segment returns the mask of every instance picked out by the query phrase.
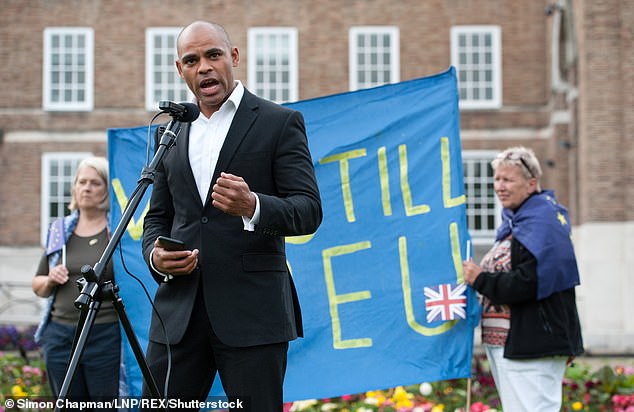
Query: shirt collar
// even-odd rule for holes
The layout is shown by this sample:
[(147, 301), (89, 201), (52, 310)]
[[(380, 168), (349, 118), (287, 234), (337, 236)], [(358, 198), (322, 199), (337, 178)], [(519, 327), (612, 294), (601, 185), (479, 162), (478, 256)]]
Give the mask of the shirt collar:
[[(232, 92), (227, 99), (221, 106), (218, 111), (226, 110), (226, 105), (229, 103), (233, 105), (232, 110), (237, 110), (242, 99), (244, 94), (245, 89), (243, 85), (240, 80), (235, 80), (235, 86)], [(197, 120), (208, 120), (206, 116), (201, 112)], [(194, 96), (193, 103), (199, 104), (197, 100)]]
[(227, 100), (227, 101), (231, 101), (236, 109), (238, 108), (244, 94), (244, 87), (240, 80), (236, 80), (236, 85), (234, 89)]

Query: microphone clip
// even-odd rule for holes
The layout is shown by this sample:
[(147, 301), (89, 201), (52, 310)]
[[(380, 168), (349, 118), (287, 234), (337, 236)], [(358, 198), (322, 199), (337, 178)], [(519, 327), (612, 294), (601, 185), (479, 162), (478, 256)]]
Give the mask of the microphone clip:
[(184, 122), (190, 122), (194, 120), (198, 116), (197, 107), (195, 104), (189, 103), (176, 103), (171, 101), (165, 100), (161, 100), (159, 103), (159, 109), (164, 113), (166, 113), (173, 117), (174, 120)]

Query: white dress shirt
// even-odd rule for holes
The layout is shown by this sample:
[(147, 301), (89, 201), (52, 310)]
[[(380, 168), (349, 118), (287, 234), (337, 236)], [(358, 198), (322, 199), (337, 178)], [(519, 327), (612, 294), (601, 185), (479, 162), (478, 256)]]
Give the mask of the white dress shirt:
[[(189, 149), (188, 153), (190, 164), (203, 205), (210, 194), (212, 183), (212, 179), (223, 144), (244, 94), (244, 87), (240, 81), (236, 81), (236, 86), (231, 94), (218, 111), (214, 112), (209, 119), (202, 112), (197, 119), (191, 123), (189, 134)], [(253, 218), (243, 217), (245, 230), (254, 231), (259, 219), (260, 210), (258, 198), (256, 194), (256, 209)]]

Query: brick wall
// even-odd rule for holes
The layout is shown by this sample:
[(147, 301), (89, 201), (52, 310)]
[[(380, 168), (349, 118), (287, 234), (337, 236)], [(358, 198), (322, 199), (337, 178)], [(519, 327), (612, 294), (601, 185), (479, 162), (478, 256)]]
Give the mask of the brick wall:
[(40, 244), (41, 196), (41, 174), (42, 154), (48, 152), (91, 152), (96, 155), (106, 156), (106, 145), (104, 141), (98, 142), (41, 142), (19, 143), (6, 142), (0, 145), (0, 168), (1, 172), (0, 187), (1, 204), (0, 211), (0, 246), (27, 246)]
[[(431, 75), (445, 70), (450, 64), (450, 29), (452, 25), (471, 24), (498, 24), (502, 27), (504, 105), (514, 111), (533, 112), (548, 101), (549, 91), (545, 64), (548, 54), (545, 34), (548, 21), (540, 4), (533, 2), (472, 1), (465, 6), (463, 1), (430, 0), (423, 2), (412, 0), (393, 2), (373, 0), (325, 0), (318, 2), (289, 0), (269, 1), (207, 1), (189, 2), (187, 8), (177, 2), (162, 0), (135, 2), (112, 0), (105, 2), (51, 1), (8, 1), (0, 20), (0, 57), (9, 63), (0, 74), (0, 83), (13, 85), (6, 99), (0, 100), (0, 117), (5, 130), (41, 129), (58, 130), (92, 130), (112, 127), (113, 122), (120, 126), (135, 125), (145, 121), (148, 114), (144, 111), (145, 53), (145, 28), (160, 26), (180, 26), (198, 18), (213, 19), (225, 24), (235, 45), (241, 50), (241, 63), (236, 76), (246, 82), (247, 52), (246, 37), (248, 28), (256, 26), (293, 26), (299, 29), (300, 99), (348, 91), (348, 30), (352, 25), (392, 25), (400, 27), (401, 47), (401, 80)], [(42, 113), (42, 53), (43, 29), (53, 26), (74, 26), (93, 27), (95, 34), (95, 111), (83, 114)]]
[[(550, 93), (550, 19), (543, 11), (549, 1), (454, 0), (405, 0), (394, 2), (383, 0), (286, 0), (192, 1), (152, 0), (132, 2), (126, 0), (90, 1), (67, 0), (50, 2), (38, 0), (6, 0), (0, 18), (0, 58), (6, 63), (0, 74), (0, 84), (5, 85), (0, 106), (0, 127), (6, 138), (0, 142), (0, 195), (6, 207), (0, 208), (0, 245), (17, 244), (27, 245), (39, 242), (40, 178), (41, 152), (53, 150), (88, 150), (105, 153), (105, 142), (77, 142), (73, 136), (81, 132), (105, 133), (107, 128), (145, 125), (152, 115), (144, 109), (145, 59), (145, 31), (146, 27), (181, 26), (197, 18), (222, 22), (241, 51), (241, 61), (236, 77), (246, 82), (248, 28), (258, 26), (294, 26), (299, 30), (299, 98), (303, 99), (348, 91), (348, 29), (358, 25), (390, 25), (399, 26), (401, 81), (444, 71), (450, 63), (450, 29), (452, 25), (494, 24), (501, 25), (502, 41), (503, 108), (496, 110), (461, 112), (462, 131), (478, 131), (479, 139), (463, 139), (463, 150), (500, 150), (512, 145), (522, 144), (534, 148), (543, 163), (545, 187), (555, 188), (561, 201), (570, 206), (573, 222), (632, 220), (634, 213), (628, 205), (634, 204), (634, 150), (633, 146), (634, 120), (633, 101), (631, 91), (634, 84), (632, 47), (634, 6), (626, 0), (593, 1), (573, 0), (579, 55), (579, 71), (570, 71), (579, 84), (579, 98), (568, 101), (564, 96)], [(42, 45), (44, 28), (56, 26), (90, 26), (95, 30), (95, 109), (88, 113), (43, 112), (42, 107)], [(17, 141), (6, 137), (29, 132), (67, 132), (70, 140), (66, 143)], [(573, 124), (552, 124), (554, 110), (571, 111)]]
[(580, 212), (581, 219), (586, 222), (631, 220), (634, 215), (631, 211), (633, 196), (633, 166), (634, 160), (632, 138), (632, 70), (633, 52), (632, 33), (633, 7), (630, 1), (612, 0), (599, 2), (587, 1), (577, 2), (578, 8), (576, 18), (580, 42), (579, 53), (579, 172), (578, 176)]

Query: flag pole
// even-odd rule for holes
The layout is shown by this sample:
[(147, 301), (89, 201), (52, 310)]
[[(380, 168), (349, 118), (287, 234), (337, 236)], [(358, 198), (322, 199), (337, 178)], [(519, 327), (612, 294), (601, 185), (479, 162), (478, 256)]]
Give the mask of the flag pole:
[[(465, 412), (470, 412), (471, 402), (471, 396), (472, 378), (470, 377), (468, 378), (467, 379), (467, 384), (466, 403), (466, 407)], [(468, 261), (471, 257), (471, 241), (467, 239), (466, 248), (466, 257)]]
[(465, 411), (468, 412), (470, 412), (471, 402), (471, 389), (472, 379), (470, 376), (467, 380), (467, 384), (466, 403), (466, 407)]

